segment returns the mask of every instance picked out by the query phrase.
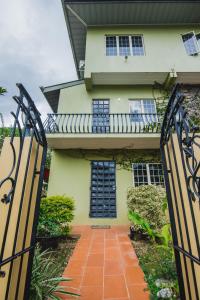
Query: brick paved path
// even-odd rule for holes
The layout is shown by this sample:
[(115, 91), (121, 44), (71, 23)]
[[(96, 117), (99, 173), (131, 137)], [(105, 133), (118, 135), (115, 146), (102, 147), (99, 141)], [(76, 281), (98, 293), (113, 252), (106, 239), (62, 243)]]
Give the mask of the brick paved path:
[[(81, 234), (81, 237), (78, 242), (65, 270), (63, 276), (74, 279), (71, 282), (63, 283), (67, 290), (79, 293), (81, 295), (78, 299), (83, 300), (145, 300), (149, 299), (149, 293), (145, 289), (147, 285), (144, 280), (144, 275), (138, 263), (138, 260), (134, 250), (128, 237), (128, 226), (114, 226), (109, 229), (92, 229), (88, 226), (77, 226), (73, 228), (73, 233)], [(76, 297), (67, 296), (63, 296), (63, 299), (77, 299)]]

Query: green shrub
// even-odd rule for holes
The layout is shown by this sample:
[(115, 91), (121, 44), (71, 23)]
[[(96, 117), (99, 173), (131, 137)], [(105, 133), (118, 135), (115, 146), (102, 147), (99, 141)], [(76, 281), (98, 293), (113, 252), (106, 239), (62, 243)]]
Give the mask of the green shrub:
[(161, 289), (156, 283), (157, 280), (166, 280), (168, 283), (168, 287), (174, 292), (172, 293), (176, 296), (173, 298), (177, 299), (178, 295), (178, 286), (176, 269), (173, 252), (172, 247), (166, 247), (158, 246), (154, 243), (153, 245), (149, 244), (144, 253), (137, 252), (137, 256), (138, 254), (140, 264), (144, 272), (152, 297), (154, 300), (158, 299), (157, 292)]
[[(169, 222), (167, 218), (166, 214), (163, 208), (166, 201), (166, 194), (164, 188), (159, 186), (149, 185), (142, 185), (137, 187), (133, 187), (128, 190), (127, 199), (127, 203), (129, 210), (130, 210), (138, 214), (148, 222), (152, 229), (159, 231), (165, 224)], [(140, 227), (136, 225), (134, 229), (139, 229)]]
[(69, 231), (69, 223), (73, 220), (74, 214), (73, 215), (74, 209), (74, 201), (72, 198), (65, 196), (48, 196), (50, 197), (42, 198), (41, 201), (40, 208), (40, 212), (38, 228), (38, 235), (41, 236), (48, 236), (52, 237), (57, 236), (61, 236), (66, 235)]
[(57, 295), (70, 295), (77, 296), (76, 294), (68, 292), (62, 286), (58, 286), (60, 282), (70, 281), (71, 279), (64, 278), (57, 275), (61, 273), (62, 266), (56, 262), (55, 258), (53, 257), (52, 252), (48, 250), (41, 252), (40, 248), (36, 246), (33, 262), (31, 282), (30, 293), (30, 300), (48, 300), (46, 299), (58, 300), (62, 298)]
[(129, 219), (134, 225), (138, 225), (145, 233), (147, 233), (150, 238), (150, 239), (155, 240), (156, 234), (157, 233), (153, 230), (152, 229), (148, 222), (138, 214), (132, 211), (129, 211), (128, 215)]

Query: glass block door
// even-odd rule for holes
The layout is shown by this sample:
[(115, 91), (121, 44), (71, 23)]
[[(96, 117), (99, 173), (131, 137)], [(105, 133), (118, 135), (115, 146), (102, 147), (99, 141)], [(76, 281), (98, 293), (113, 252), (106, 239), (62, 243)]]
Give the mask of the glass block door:
[(115, 177), (116, 170), (115, 161), (92, 161), (91, 166), (91, 190), (90, 213), (90, 217), (95, 218), (116, 218), (116, 175)]
[(109, 100), (93, 100), (92, 110), (93, 110), (92, 128), (92, 132), (95, 133), (108, 133), (110, 130), (110, 125), (109, 106)]

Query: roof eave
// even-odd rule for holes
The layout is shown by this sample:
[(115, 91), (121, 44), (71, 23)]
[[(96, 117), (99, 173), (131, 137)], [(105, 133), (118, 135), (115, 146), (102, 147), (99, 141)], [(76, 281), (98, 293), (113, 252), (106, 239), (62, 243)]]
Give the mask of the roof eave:
[(77, 58), (75, 52), (74, 48), (75, 49), (73, 41), (72, 36), (69, 20), (67, 10), (65, 8), (65, 2), (66, 2), (65, 0), (61, 0), (62, 4), (62, 6), (64, 14), (66, 24), (67, 28), (70, 41), (71, 45), (72, 53), (75, 65), (77, 76), (79, 80), (80, 78), (79, 66), (78, 63)]
[(84, 84), (84, 80), (77, 80), (69, 82), (68, 82), (55, 85), (51, 86), (44, 87), (40, 87), (40, 91), (41, 90), (43, 94), (50, 106), (54, 113), (57, 113), (59, 100), (60, 92), (61, 89), (63, 89), (71, 87), (82, 84)]

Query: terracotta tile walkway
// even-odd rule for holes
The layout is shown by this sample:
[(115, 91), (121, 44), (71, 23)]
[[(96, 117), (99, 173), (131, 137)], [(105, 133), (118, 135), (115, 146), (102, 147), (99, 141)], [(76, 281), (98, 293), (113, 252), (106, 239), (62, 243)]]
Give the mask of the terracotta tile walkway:
[[(134, 250), (128, 237), (128, 230), (127, 226), (114, 226), (109, 229), (92, 229), (88, 226), (77, 226), (73, 228), (73, 233), (81, 234), (81, 238), (79, 240), (64, 272), (63, 276), (74, 279), (70, 282), (65, 282), (61, 284), (69, 291), (77, 292), (82, 295), (78, 299), (83, 300), (145, 300), (149, 299), (149, 293), (145, 289), (147, 285), (144, 280), (144, 275), (138, 263), (138, 260)], [(76, 299), (78, 297), (64, 296), (62, 299)]]

